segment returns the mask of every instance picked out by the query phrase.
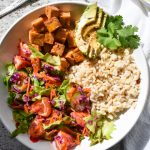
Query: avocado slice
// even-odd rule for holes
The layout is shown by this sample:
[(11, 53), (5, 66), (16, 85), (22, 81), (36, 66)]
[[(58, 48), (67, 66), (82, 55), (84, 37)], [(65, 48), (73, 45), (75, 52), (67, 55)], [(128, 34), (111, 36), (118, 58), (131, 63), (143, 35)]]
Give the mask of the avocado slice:
[(77, 45), (77, 46), (82, 53), (90, 58), (94, 58), (98, 57), (101, 49), (101, 46), (99, 42), (97, 42), (96, 35), (94, 38), (92, 37), (94, 32), (99, 28), (105, 25), (106, 20), (107, 16), (108, 15), (104, 13), (102, 9), (97, 7), (97, 3), (95, 3), (90, 5), (85, 9), (85, 10), (80, 19), (78, 23), (77, 24), (75, 32), (75, 41)]
[(90, 25), (89, 25), (84, 29), (83, 38), (85, 38), (88, 34), (89, 33), (94, 29), (96, 29), (100, 27), (102, 18), (103, 16), (103, 10), (99, 8), (98, 7), (97, 17), (96, 22), (95, 22)]
[(89, 44), (85, 41), (84, 40), (82, 36), (82, 32), (84, 27), (88, 24), (93, 23), (91, 22), (95, 22), (96, 18), (97, 10), (97, 3), (95, 3), (93, 4), (88, 6), (85, 10), (80, 19), (80, 20), (77, 25), (75, 32), (75, 41), (77, 45), (77, 46), (83, 54), (87, 55), (87, 52), (89, 48)]

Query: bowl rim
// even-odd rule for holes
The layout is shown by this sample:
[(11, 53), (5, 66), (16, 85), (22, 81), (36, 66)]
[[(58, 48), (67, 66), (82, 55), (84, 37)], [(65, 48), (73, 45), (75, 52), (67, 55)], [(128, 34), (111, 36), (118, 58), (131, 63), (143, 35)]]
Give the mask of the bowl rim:
[[(7, 30), (4, 34), (0, 40), (0, 47), (1, 45), (13, 27), (22, 20), (28, 15), (29, 15), (35, 11), (37, 11), (37, 10), (49, 5), (66, 4), (77, 4), (86, 6), (90, 4), (90, 3), (82, 1), (78, 1), (74, 0), (76, 1), (62, 0), (64, 1), (50, 2), (37, 7), (30, 11), (26, 13), (15, 21)], [(146, 91), (145, 97), (144, 98), (145, 100), (142, 106), (141, 107), (140, 111), (136, 118), (134, 123), (130, 127), (123, 135), (120, 139), (114, 141), (111, 146), (108, 146), (107, 149), (115, 145), (121, 141), (131, 130), (134, 127), (138, 120), (144, 109), (144, 107), (148, 98), (149, 93), (148, 93), (150, 85), (149, 84), (150, 79), (149, 78), (149, 69), (148, 64), (146, 60), (146, 58), (142, 49), (142, 47), (139, 48), (141, 48), (141, 52), (144, 58), (145, 59), (143, 59), (146, 66), (145, 65), (147, 76), (147, 86), (146, 84), (147, 89), (145, 89)], [(18, 137), (16, 137), (17, 140), (24, 145), (29, 148), (32, 148), (27, 143), (23, 141)], [(6, 124), (5, 123), (4, 118), (3, 120), (1, 116), (0, 115), (0, 119), (7, 130), (10, 132), (8, 125)]]

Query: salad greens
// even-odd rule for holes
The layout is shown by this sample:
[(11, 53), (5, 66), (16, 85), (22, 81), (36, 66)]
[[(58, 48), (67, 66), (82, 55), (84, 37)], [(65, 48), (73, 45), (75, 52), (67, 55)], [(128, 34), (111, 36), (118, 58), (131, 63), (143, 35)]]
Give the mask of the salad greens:
[(58, 56), (53, 56), (48, 53), (44, 54), (46, 55), (43, 54), (34, 47), (30, 45), (28, 45), (30, 50), (32, 51), (32, 53), (30, 57), (33, 58), (37, 58), (37, 57), (45, 61), (46, 62), (55, 66), (59, 66), (61, 64), (60, 57)]
[(13, 117), (17, 124), (18, 124), (16, 129), (12, 132), (12, 137), (14, 137), (21, 133), (26, 133), (28, 130), (30, 124), (33, 119), (33, 115), (31, 114), (26, 114), (24, 111), (20, 110), (14, 110), (13, 113)]
[(9, 82), (10, 78), (16, 70), (14, 64), (7, 64), (5, 67), (7, 71), (7, 75), (5, 76), (3, 76), (3, 82), (6, 87), (7, 85), (7, 88), (10, 88), (10, 83)]
[(109, 140), (111, 137), (112, 132), (115, 130), (115, 126), (113, 122), (114, 121), (109, 121), (106, 117), (102, 116), (99, 115), (93, 112), (92, 113), (90, 116), (84, 118), (84, 119), (86, 123), (86, 127), (89, 129), (90, 133), (90, 137), (91, 145), (94, 145), (98, 143), (103, 141), (103, 139), (105, 139)]
[(11, 105), (14, 100), (16, 96), (16, 93), (12, 92), (9, 92), (8, 99), (7, 97), (7, 102), (9, 105), (10, 107)]
[(129, 48), (133, 49), (138, 48), (140, 40), (139, 36), (136, 34), (135, 34), (138, 30), (138, 28), (131, 25), (125, 26), (123, 20), (122, 16), (118, 16), (120, 15), (116, 16), (108, 16), (106, 22), (105, 27), (101, 28), (102, 29), (97, 30), (97, 40), (106, 47), (110, 49), (111, 50), (115, 50), (119, 48), (119, 49), (124, 48)]

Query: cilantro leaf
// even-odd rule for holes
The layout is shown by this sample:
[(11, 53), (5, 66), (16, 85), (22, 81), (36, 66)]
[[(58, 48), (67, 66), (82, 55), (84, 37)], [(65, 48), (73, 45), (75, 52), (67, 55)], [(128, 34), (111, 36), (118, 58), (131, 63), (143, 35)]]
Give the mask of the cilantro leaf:
[(138, 35), (134, 35), (136, 34), (134, 33), (138, 31), (138, 28), (136, 27), (132, 27), (130, 24), (129, 26), (125, 26), (124, 28), (117, 31), (119, 38), (119, 39), (121, 43), (122, 47), (126, 48), (130, 47), (131, 48), (137, 48), (139, 45), (139, 41), (140, 39)]
[(136, 27), (131, 26), (133, 25), (124, 26), (123, 20), (122, 16), (109, 16), (106, 21), (105, 27), (98, 30), (97, 31), (97, 41), (102, 44), (106, 47), (110, 49), (111, 50), (115, 50), (119, 48), (129, 48), (134, 49), (138, 47), (139, 45), (140, 40), (139, 36), (135, 34), (138, 30), (138, 28)]
[(106, 28), (109, 28), (110, 24), (111, 23), (112, 23), (115, 29), (121, 29), (124, 24), (123, 21), (123, 17), (119, 15), (115, 16), (108, 16), (106, 22), (106, 26), (105, 24)]

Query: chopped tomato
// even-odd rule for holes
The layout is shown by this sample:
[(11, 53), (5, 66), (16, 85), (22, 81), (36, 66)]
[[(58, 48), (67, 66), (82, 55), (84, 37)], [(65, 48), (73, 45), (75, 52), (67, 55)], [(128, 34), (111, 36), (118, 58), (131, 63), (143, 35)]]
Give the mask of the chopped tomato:
[(80, 127), (85, 127), (85, 121), (83, 120), (85, 116), (86, 117), (90, 115), (88, 113), (78, 112), (72, 112), (71, 115), (76, 121), (78, 125), (82, 126)]
[(53, 141), (55, 136), (57, 135), (58, 131), (59, 130), (55, 130), (54, 128), (54, 130), (46, 132), (44, 138), (48, 140)]
[(31, 65), (30, 61), (26, 60), (24, 57), (16, 55), (14, 58), (15, 69), (16, 68), (18, 70), (25, 68)]
[(39, 115), (44, 117), (48, 117), (51, 113), (52, 110), (51, 105), (49, 100), (50, 99), (46, 97), (42, 97), (42, 99), (35, 102), (31, 105), (31, 112), (34, 113), (38, 114)]
[(29, 58), (31, 54), (31, 50), (29, 49), (28, 45), (22, 42), (20, 42), (19, 47), (19, 55), (25, 57)]
[(55, 135), (55, 141), (57, 149), (58, 150), (68, 150), (76, 146), (76, 143), (74, 138), (70, 135), (62, 131), (59, 131), (57, 135), (56, 137)]
[(43, 137), (44, 137), (45, 133), (45, 131), (42, 124), (41, 120), (37, 119), (34, 119), (30, 125), (28, 132), (29, 134), (31, 139), (35, 139), (39, 138), (39, 139)]
[(62, 113), (59, 111), (55, 109), (53, 109), (51, 114), (50, 117), (45, 120), (44, 124), (47, 125), (48, 125), (58, 120), (61, 120), (62, 118)]

